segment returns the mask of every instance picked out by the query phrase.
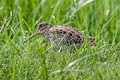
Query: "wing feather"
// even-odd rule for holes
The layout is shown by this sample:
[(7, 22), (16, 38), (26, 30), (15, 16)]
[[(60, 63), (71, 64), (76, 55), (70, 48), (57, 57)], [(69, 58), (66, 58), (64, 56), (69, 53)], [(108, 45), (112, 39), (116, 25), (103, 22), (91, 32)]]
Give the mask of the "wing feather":
[(51, 41), (59, 40), (57, 41), (62, 41), (62, 42), (67, 44), (71, 44), (76, 43), (74, 44), (79, 44), (83, 43), (83, 37), (82, 33), (78, 30), (74, 28), (67, 26), (60, 26), (56, 25), (58, 26), (52, 27), (49, 29), (49, 39), (52, 39), (49, 41), (53, 40)]

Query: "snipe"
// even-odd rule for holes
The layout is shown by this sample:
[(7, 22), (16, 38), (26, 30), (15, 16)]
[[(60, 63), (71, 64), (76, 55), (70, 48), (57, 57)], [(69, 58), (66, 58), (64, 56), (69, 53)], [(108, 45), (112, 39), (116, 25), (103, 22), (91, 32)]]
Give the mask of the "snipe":
[[(35, 36), (36, 35), (40, 34), (41, 35), (48, 41), (51, 43), (55, 44), (59, 43), (57, 44), (64, 45), (71, 45), (76, 44), (77, 46), (81, 46), (84, 41), (84, 40), (86, 37), (84, 37), (80, 31), (72, 27), (68, 26), (62, 26), (58, 25), (54, 26), (50, 23), (48, 22), (41, 22), (38, 26), (37, 31), (30, 36), (27, 40), (25, 40), (24, 43), (27, 42), (27, 41), (28, 40)], [(87, 37), (87, 38), (91, 46), (95, 46), (98, 45), (94, 42), (95, 38), (91, 37)]]

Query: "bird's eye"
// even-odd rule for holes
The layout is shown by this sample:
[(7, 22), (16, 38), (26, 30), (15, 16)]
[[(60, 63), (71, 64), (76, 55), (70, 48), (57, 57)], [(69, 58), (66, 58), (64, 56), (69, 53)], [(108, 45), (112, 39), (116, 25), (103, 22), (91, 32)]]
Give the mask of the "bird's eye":
[(41, 27), (42, 27), (42, 24), (38, 25)]

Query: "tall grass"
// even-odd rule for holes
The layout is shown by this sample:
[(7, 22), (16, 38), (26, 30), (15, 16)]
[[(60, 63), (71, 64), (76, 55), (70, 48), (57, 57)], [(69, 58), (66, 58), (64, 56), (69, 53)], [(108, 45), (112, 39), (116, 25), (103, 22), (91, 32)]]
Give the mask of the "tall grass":
[[(40, 79), (48, 80), (46, 79), (53, 80), (67, 80), (72, 79), (79, 80), (77, 79), (86, 80), (119, 80), (120, 78), (120, 22), (120, 0), (0, 0), (0, 56), (0, 80), (36, 80)], [(68, 51), (63, 51), (59, 53), (57, 49), (50, 48), (50, 43), (45, 40), (42, 36), (37, 36), (30, 40), (26, 44), (22, 44), (25, 38), (35, 32), (38, 24), (43, 21), (48, 21), (55, 25), (67, 25), (75, 27), (81, 31), (86, 29), (86, 34), (92, 36), (96, 37), (96, 42), (99, 44), (95, 47), (91, 47), (86, 44), (86, 47), (81, 47), (80, 49), (76, 49), (75, 54)]]

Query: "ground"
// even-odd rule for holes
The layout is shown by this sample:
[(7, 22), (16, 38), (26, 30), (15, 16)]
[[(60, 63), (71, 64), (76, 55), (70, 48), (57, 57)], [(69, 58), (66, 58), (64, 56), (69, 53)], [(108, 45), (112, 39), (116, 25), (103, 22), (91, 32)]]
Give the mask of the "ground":
[[(0, 0), (0, 80), (39, 80), (47, 80), (45, 79), (52, 80), (89, 80), (120, 80), (120, 24), (120, 0)], [(57, 48), (52, 49), (50, 43), (45, 40), (41, 35), (37, 36), (27, 42), (27, 43), (23, 44), (23, 41), (29, 36), (36, 31), (38, 24), (43, 21), (47, 21), (50, 22), (54, 25), (67, 25), (75, 27), (81, 31), (86, 31), (86, 34), (95, 37), (98, 44), (96, 47), (91, 47), (87, 43), (79, 49), (75, 48), (75, 52), (70, 52), (65, 50), (59, 53)]]

